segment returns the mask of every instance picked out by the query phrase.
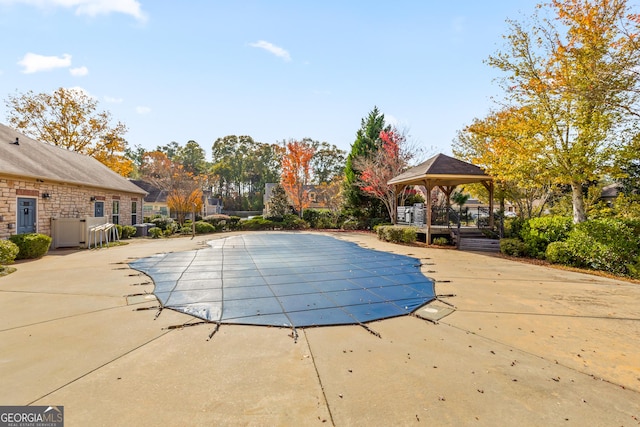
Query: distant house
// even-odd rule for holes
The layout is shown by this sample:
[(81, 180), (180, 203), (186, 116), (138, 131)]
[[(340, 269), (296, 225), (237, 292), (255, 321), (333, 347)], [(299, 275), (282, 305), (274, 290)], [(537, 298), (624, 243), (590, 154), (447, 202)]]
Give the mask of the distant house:
[(221, 198), (212, 197), (212, 196), (205, 194), (204, 198), (203, 209), (203, 216), (222, 214), (223, 207), (223, 203)]
[(619, 193), (623, 186), (619, 183), (613, 183), (615, 184), (608, 185), (602, 188), (601, 197), (602, 200), (608, 204), (606, 205), (612, 206)]
[(5, 239), (11, 235), (36, 232), (53, 237), (53, 247), (74, 246), (86, 246), (90, 237), (89, 230), (102, 224), (133, 225), (142, 222), (142, 203), (146, 192), (93, 158), (85, 155), (31, 139), (0, 123), (0, 238)]
[[(325, 197), (325, 193), (318, 188), (318, 186), (310, 184), (303, 186), (303, 190), (307, 192), (309, 199), (310, 204), (307, 208), (314, 209), (325, 209), (329, 208), (329, 204)], [(267, 213), (268, 204), (272, 196), (273, 189), (277, 186), (277, 183), (265, 183), (265, 190), (263, 198), (263, 204), (264, 208), (263, 213), (265, 216)]]
[(166, 216), (170, 216), (170, 210), (167, 203), (168, 192), (159, 188), (150, 182), (142, 180), (131, 180), (131, 182), (146, 192), (148, 194), (144, 197), (143, 206), (143, 213), (144, 217), (150, 218), (157, 215)]

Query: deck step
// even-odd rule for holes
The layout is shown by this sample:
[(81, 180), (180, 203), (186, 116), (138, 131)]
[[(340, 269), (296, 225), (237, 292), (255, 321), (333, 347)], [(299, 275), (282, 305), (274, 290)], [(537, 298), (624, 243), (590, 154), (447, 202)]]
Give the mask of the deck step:
[(465, 251), (481, 251), (500, 252), (500, 242), (498, 239), (480, 238), (470, 238), (463, 236), (460, 242), (459, 249)]

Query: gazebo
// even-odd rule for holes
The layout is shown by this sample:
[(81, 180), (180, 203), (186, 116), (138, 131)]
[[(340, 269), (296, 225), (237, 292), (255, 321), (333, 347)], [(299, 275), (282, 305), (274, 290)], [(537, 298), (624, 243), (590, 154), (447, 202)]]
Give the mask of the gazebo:
[[(439, 187), (448, 199), (457, 185), (480, 182), (489, 192), (489, 212), (493, 213), (493, 193), (494, 189), (493, 178), (485, 173), (480, 167), (442, 154), (437, 155), (391, 179), (387, 184), (395, 186), (395, 194), (399, 194), (406, 186), (419, 185), (423, 186), (427, 189), (426, 206), (426, 241), (431, 242), (431, 222), (432, 202), (430, 196), (432, 189)], [(489, 221), (490, 228), (494, 226), (493, 214), (489, 214)]]

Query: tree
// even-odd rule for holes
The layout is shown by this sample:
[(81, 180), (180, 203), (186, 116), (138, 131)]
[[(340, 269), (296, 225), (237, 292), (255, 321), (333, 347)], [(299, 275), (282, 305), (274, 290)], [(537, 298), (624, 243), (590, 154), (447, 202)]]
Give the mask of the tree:
[(310, 163), (314, 153), (313, 147), (300, 141), (291, 141), (286, 144), (286, 151), (282, 159), (282, 174), (281, 183), (298, 214), (302, 217), (304, 209), (309, 206), (310, 202), (307, 189), (305, 188), (310, 179)]
[(290, 207), (289, 202), (286, 191), (282, 185), (279, 183), (273, 187), (270, 198), (267, 204), (266, 209), (266, 217), (271, 218), (282, 218), (286, 214), (290, 212)]
[[(482, 168), (493, 177), (496, 183), (494, 195), (500, 202), (501, 210), (504, 210), (505, 199), (517, 205), (520, 213), (529, 218), (540, 214), (547, 200), (552, 193), (552, 184), (553, 178), (545, 163), (536, 159), (541, 154), (535, 151), (538, 144), (537, 131), (538, 127), (535, 119), (525, 107), (507, 107), (499, 111), (492, 112), (482, 120), (476, 119), (459, 132), (453, 146), (453, 152), (457, 157), (470, 162)], [(486, 193), (486, 189), (479, 185), (471, 185), (467, 188), (474, 196), (482, 198)]]
[(158, 151), (164, 153), (171, 161), (175, 158), (178, 153), (180, 146), (176, 141), (173, 141), (163, 146), (157, 146), (156, 150), (154, 151)]
[(335, 176), (331, 182), (323, 182), (315, 186), (315, 190), (318, 196), (318, 199), (323, 201), (327, 209), (333, 212), (338, 212), (343, 204), (342, 190), (343, 188), (343, 176)]
[[(614, 160), (625, 153), (624, 147), (638, 134), (635, 125), (638, 113), (640, 49), (640, 17), (631, 13), (626, 0), (551, 0), (547, 8), (539, 7), (528, 28), (521, 24), (510, 20), (511, 32), (507, 36), (506, 50), (488, 58), (488, 64), (508, 74), (500, 81), (514, 105), (526, 108), (537, 128), (536, 137), (529, 139), (523, 150), (530, 160), (545, 166), (556, 184), (571, 185), (574, 223), (586, 221), (583, 185), (607, 173), (613, 173)], [(551, 18), (542, 18), (537, 14), (547, 9), (553, 14)]]
[(335, 177), (341, 177), (344, 173), (346, 152), (326, 142), (313, 141), (305, 137), (304, 142), (309, 142), (314, 149), (314, 154), (311, 161), (312, 177), (314, 184), (331, 183)]
[[(184, 224), (187, 213), (197, 213), (202, 210), (203, 202), (203, 193), (195, 179), (194, 182), (189, 185), (181, 185), (171, 190), (167, 197), (167, 204), (170, 210), (176, 213), (177, 221), (180, 225)], [(195, 218), (191, 219), (195, 222)]]
[(384, 115), (374, 106), (373, 110), (369, 113), (367, 117), (361, 120), (361, 127), (356, 134), (356, 139), (352, 145), (351, 150), (347, 158), (344, 171), (345, 176), (343, 196), (344, 195), (345, 208), (354, 211), (368, 210), (367, 215), (373, 217), (378, 215), (380, 205), (379, 200), (363, 191), (358, 183), (360, 178), (361, 171), (355, 163), (358, 158), (374, 157), (383, 143), (379, 138), (381, 131), (390, 131), (390, 126), (385, 125), (385, 120)]
[(405, 171), (413, 154), (405, 148), (406, 137), (394, 128), (387, 131), (381, 131), (379, 137), (382, 142), (381, 148), (373, 155), (362, 155), (354, 160), (354, 164), (360, 172), (360, 177), (357, 184), (365, 193), (378, 200), (386, 207), (390, 220), (396, 224), (397, 204), (398, 196), (393, 185), (389, 185), (388, 181)]
[(451, 196), (451, 201), (458, 205), (459, 207), (459, 218), (462, 218), (462, 208), (465, 203), (469, 200), (470, 196), (470, 195), (461, 191), (455, 191)]
[(132, 162), (133, 169), (129, 176), (131, 178), (136, 179), (140, 177), (140, 171), (142, 167), (143, 162), (143, 158), (147, 150), (138, 144), (133, 147), (134, 148), (129, 147), (125, 148), (124, 156)]
[(124, 156), (128, 144), (123, 137), (127, 130), (126, 126), (120, 122), (111, 126), (111, 114), (106, 111), (97, 111), (98, 101), (81, 90), (60, 88), (51, 94), (45, 93), (35, 94), (32, 90), (22, 94), (11, 95), (4, 101), (8, 109), (7, 120), (11, 126), (33, 139), (93, 157), (121, 175), (126, 176), (133, 170), (132, 162)]
[(187, 214), (201, 212), (203, 204), (203, 196), (202, 187), (204, 178), (201, 176), (196, 176), (186, 170), (181, 164), (169, 161), (169, 171), (166, 170), (166, 163), (161, 165), (160, 172), (166, 174), (168, 171), (169, 188), (165, 188), (168, 193), (167, 200), (167, 204), (170, 210), (176, 214), (178, 223), (183, 225)]
[(174, 174), (173, 176), (174, 165), (172, 161), (168, 158), (166, 154), (160, 151), (152, 151), (143, 154), (141, 162), (140, 171), (141, 179), (145, 180), (151, 183), (156, 187), (162, 190), (169, 192), (173, 188)]
[(189, 140), (184, 147), (178, 146), (172, 159), (176, 162), (182, 165), (185, 171), (190, 173), (195, 176), (206, 174), (208, 167), (205, 155), (205, 150), (201, 148), (197, 142), (193, 140)]
[(266, 183), (279, 181), (281, 159), (284, 148), (274, 144), (267, 144), (254, 141), (250, 136), (242, 136), (229, 135), (222, 138), (218, 138), (212, 145), (212, 165), (210, 171), (217, 183), (217, 191), (224, 199), (225, 206), (231, 209), (241, 209), (249, 207), (256, 209), (262, 209), (262, 198)]

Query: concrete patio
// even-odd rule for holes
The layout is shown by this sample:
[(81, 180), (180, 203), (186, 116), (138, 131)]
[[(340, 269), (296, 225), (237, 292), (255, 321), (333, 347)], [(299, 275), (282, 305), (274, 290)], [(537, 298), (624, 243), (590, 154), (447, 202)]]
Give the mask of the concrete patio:
[(640, 284), (501, 259), (489, 254), (396, 245), (378, 241), (374, 235), (359, 233), (329, 233), (367, 247), (421, 258), (424, 274), (436, 280), (436, 293), (446, 296), (418, 311), (420, 315), (446, 314), (452, 303), (456, 310), (434, 323), (412, 315), (367, 324), (380, 338), (359, 326), (339, 326), (302, 329), (296, 344), (286, 328), (223, 325), (211, 340), (207, 340), (215, 325), (169, 328), (198, 320), (166, 309), (156, 320), (157, 310), (136, 310), (157, 305), (149, 279), (128, 267), (127, 261), (163, 252), (190, 250), (205, 246), (206, 240), (226, 237), (230, 234), (155, 240), (132, 240), (128, 245), (94, 250), (54, 250), (41, 260), (15, 263), (18, 271), (0, 279), (0, 405), (64, 405), (66, 426), (105, 425), (299, 426), (314, 425), (405, 425), (640, 426)]

